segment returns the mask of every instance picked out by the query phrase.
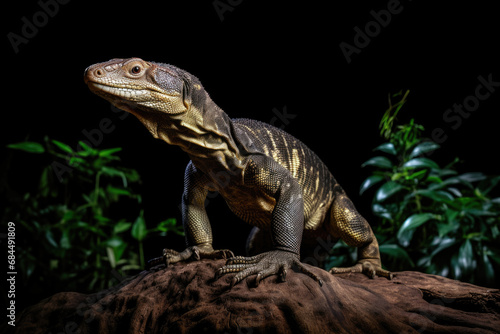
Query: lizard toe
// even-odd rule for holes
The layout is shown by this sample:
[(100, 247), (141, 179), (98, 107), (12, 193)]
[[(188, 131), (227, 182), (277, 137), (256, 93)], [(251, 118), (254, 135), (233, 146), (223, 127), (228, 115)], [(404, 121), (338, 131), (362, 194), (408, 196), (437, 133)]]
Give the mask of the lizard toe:
[[(316, 281), (321, 286), (323, 286), (323, 280), (319, 279), (321, 278), (313, 272), (302, 263), (301, 262), (297, 260), (294, 264), (301, 270), (301, 272), (307, 275)], [(285, 271), (285, 275), (286, 277), (286, 273)]]
[(333, 274), (348, 273), (362, 273), (372, 279), (377, 276), (384, 277), (388, 278), (389, 280), (393, 278), (393, 274), (391, 272), (384, 269), (378, 264), (373, 263), (367, 260), (362, 260), (355, 265), (351, 267), (333, 267), (328, 271)]
[(285, 281), (284, 277), (286, 277), (286, 268), (284, 267), (280, 267), (277, 271), (276, 268), (268, 268), (261, 271), (257, 274), (255, 281), (255, 286), (258, 287), (261, 281), (261, 280), (265, 279), (265, 278), (275, 274), (279, 274), (280, 279), (283, 283)]
[(259, 262), (263, 257), (263, 253), (258, 255), (250, 257), (236, 256), (234, 256), (232, 257), (227, 260), (226, 265), (241, 264), (255, 264)]
[(273, 275), (278, 275), (280, 281), (284, 282), (286, 278), (288, 269), (294, 266), (298, 267), (301, 271), (317, 281), (321, 286), (323, 282), (320, 278), (301, 263), (297, 255), (286, 251), (274, 250), (251, 257), (243, 257), (239, 256), (228, 259), (225, 266), (216, 271), (216, 278), (228, 273), (236, 273), (232, 280), (231, 285), (232, 286), (236, 285), (244, 279), (252, 275), (257, 275), (255, 279), (255, 285), (258, 286), (263, 279)]
[(361, 273), (363, 270), (363, 268), (361, 264), (356, 264), (356, 265), (349, 267), (333, 267), (328, 271), (333, 274), (348, 273)]
[(230, 273), (237, 273), (253, 266), (253, 264), (243, 264), (239, 263), (241, 264), (234, 264), (226, 265), (220, 268), (216, 271), (215, 278), (219, 278), (224, 275)]
[(391, 272), (384, 269), (383, 269), (379, 263), (373, 263), (372, 261), (366, 260), (361, 260), (362, 265), (363, 269), (362, 272), (366, 275), (371, 278), (375, 278), (375, 276), (384, 277), (385, 277), (390, 280), (394, 277), (393, 276)]
[(259, 265), (255, 265), (247, 268), (237, 273), (233, 278), (231, 282), (231, 287), (232, 287), (243, 280), (249, 276), (256, 274), (257, 274), (261, 271), (261, 267)]

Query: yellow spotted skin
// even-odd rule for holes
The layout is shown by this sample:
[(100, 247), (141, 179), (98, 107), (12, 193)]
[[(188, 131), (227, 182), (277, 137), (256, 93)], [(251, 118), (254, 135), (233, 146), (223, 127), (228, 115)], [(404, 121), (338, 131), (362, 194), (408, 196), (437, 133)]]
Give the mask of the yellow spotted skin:
[(85, 72), (85, 81), (93, 92), (120, 108), (134, 114), (155, 137), (169, 144), (178, 146), (188, 154), (191, 160), (186, 169), (182, 201), (183, 223), (186, 235), (187, 248), (181, 252), (166, 249), (162, 258), (165, 264), (194, 259), (233, 256), (230, 250), (213, 250), (211, 224), (205, 209), (205, 201), (209, 191), (218, 191), (224, 198), (229, 207), (237, 216), (255, 227), (247, 243), (249, 253), (256, 256), (231, 258), (225, 267), (218, 270), (217, 275), (234, 272), (233, 285), (250, 275), (256, 275), (256, 283), (269, 275), (278, 275), (284, 279), (289, 268), (295, 266), (321, 284), (322, 280), (299, 261), (302, 256), (317, 256), (317, 244), (322, 240), (341, 239), (351, 246), (358, 247), (358, 264), (350, 268), (331, 268), (330, 273), (351, 272), (362, 272), (371, 277), (379, 275), (391, 278), (391, 273), (381, 268), (378, 243), (367, 221), (361, 216), (321, 159), (302, 142), (284, 131), (265, 123), (248, 119), (232, 119), (214, 103), (197, 78), (185, 71), (171, 65), (145, 61), (138, 58), (112, 60), (90, 66)]

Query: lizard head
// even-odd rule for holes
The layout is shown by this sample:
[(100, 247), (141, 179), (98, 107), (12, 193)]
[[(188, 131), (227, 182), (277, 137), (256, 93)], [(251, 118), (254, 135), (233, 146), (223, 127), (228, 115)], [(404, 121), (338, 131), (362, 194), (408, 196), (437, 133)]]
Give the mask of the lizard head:
[(187, 73), (171, 65), (153, 63), (137, 58), (113, 59), (109, 61), (92, 65), (85, 70), (84, 79), (92, 92), (111, 102), (115, 106), (138, 116), (145, 117), (149, 113), (173, 115), (182, 114), (189, 110), (191, 103), (191, 92), (192, 78)]

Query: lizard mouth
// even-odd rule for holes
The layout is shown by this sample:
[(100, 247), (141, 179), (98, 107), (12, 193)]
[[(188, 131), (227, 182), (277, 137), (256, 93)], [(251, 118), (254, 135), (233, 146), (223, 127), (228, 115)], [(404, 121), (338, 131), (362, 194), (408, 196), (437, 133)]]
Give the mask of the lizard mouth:
[(95, 93), (104, 97), (112, 97), (125, 99), (131, 101), (143, 101), (150, 97), (152, 91), (148, 89), (138, 89), (126, 87), (112, 86), (99, 83), (90, 80), (87, 84), (91, 90)]
[(167, 93), (157, 89), (152, 89), (155, 87), (147, 87), (143, 88), (126, 86), (109, 85), (89, 80), (87, 84), (90, 90), (104, 98), (110, 100), (126, 100), (130, 102), (144, 102), (146, 103), (157, 100), (167, 100), (173, 97), (180, 97), (181, 93)]

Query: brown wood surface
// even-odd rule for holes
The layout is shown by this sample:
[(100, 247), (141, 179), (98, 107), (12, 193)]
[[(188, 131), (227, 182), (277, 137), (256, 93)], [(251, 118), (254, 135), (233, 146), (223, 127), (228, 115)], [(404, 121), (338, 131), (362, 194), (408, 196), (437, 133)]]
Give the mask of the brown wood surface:
[(299, 272), (289, 271), (285, 282), (279, 282), (277, 277), (267, 278), (255, 289), (253, 276), (230, 289), (231, 274), (214, 280), (214, 272), (224, 264), (223, 260), (203, 260), (184, 264), (176, 264), (164, 270), (163, 265), (141, 273), (108, 290), (88, 295), (70, 292), (59, 293), (25, 310), (16, 321), (16, 333), (241, 333), (500, 333), (500, 291), (477, 286), (437, 276), (414, 272), (398, 272), (392, 281), (382, 278), (370, 279), (361, 274), (345, 274), (333, 276), (318, 268), (311, 267), (325, 281), (322, 287), (309, 277)]

